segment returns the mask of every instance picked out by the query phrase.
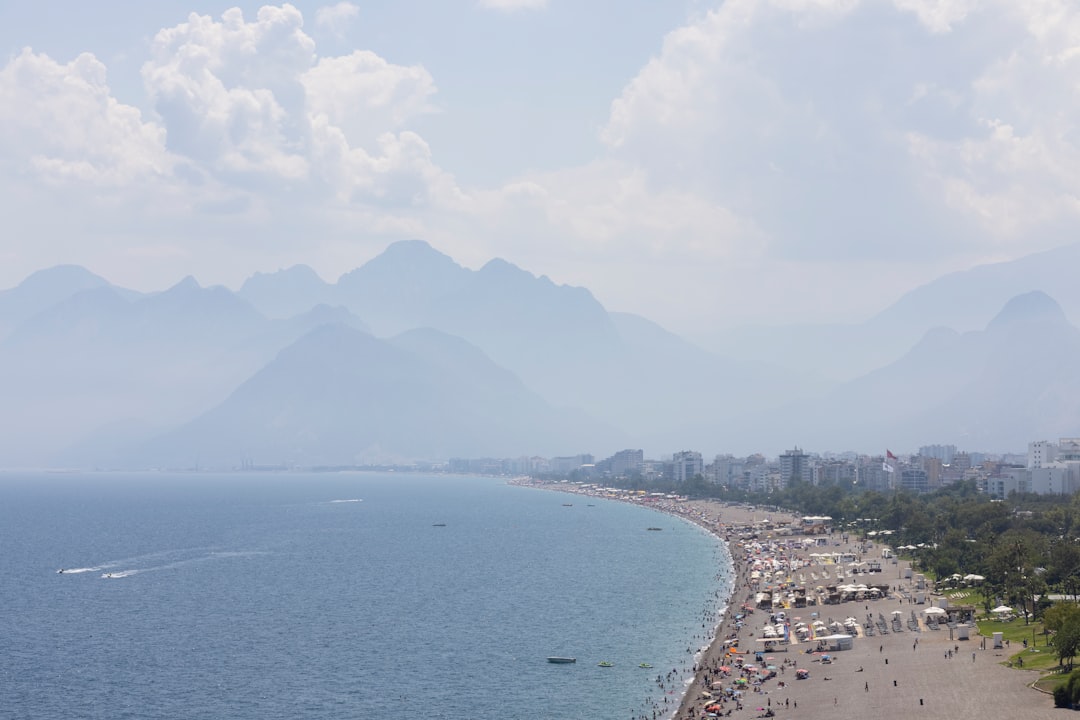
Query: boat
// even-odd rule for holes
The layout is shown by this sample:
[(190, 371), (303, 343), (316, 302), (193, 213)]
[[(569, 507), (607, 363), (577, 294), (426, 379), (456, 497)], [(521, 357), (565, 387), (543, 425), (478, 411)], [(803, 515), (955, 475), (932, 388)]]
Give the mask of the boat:
[(602, 661), (598, 663), (599, 668), (600, 667), (613, 667), (613, 663), (612, 663), (608, 661)]
[(638, 668), (642, 668), (646, 669), (654, 667), (651, 664), (647, 663), (640, 663)]
[(648, 527), (647, 530), (650, 531), (660, 531), (663, 529), (659, 527)]
[(552, 656), (547, 658), (547, 663), (559, 664), (563, 664), (576, 663), (576, 658), (568, 657)]
[(434, 526), (432, 527), (446, 527), (446, 524), (444, 523), (437, 523), (432, 525)]
[(562, 503), (563, 507), (571, 507), (574, 505), (571, 503)]

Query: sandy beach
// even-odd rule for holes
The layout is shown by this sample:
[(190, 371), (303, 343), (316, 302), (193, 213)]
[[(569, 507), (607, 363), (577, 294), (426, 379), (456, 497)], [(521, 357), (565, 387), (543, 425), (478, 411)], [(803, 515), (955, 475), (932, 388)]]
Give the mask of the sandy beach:
[[(677, 711), (656, 714), (686, 720), (719, 715), (740, 720), (765, 716), (770, 711), (777, 720), (867, 716), (887, 718), (913, 716), (959, 720), (992, 717), (1049, 718), (1063, 711), (1054, 709), (1051, 696), (1029, 687), (1038, 674), (1004, 666), (1009, 650), (996, 649), (972, 627), (969, 640), (943, 626), (933, 631), (925, 623), (926, 604), (915, 604), (913, 580), (904, 579), (905, 561), (882, 560), (882, 571), (834, 579), (843, 565), (830, 561), (822, 567), (800, 544), (807, 536), (778, 534), (777, 528), (796, 519), (789, 514), (710, 501), (680, 501), (667, 498), (638, 499), (633, 502), (691, 520), (727, 541), (735, 563), (736, 579), (729, 607), (710, 642), (684, 677), (673, 677), (667, 682), (690, 682)], [(754, 608), (757, 588), (747, 558), (748, 547), (754, 559), (761, 546), (785, 553), (785, 561), (799, 567), (788, 575), (807, 577), (831, 571), (832, 584), (855, 582), (888, 586), (882, 596), (785, 610), (787, 623), (854, 617), (860, 621), (851, 649), (829, 652), (830, 662), (823, 662), (816, 638), (802, 641), (792, 632), (790, 644), (775, 644), (757, 660), (765, 625), (774, 625), (767, 610)], [(880, 558), (881, 544), (869, 545), (834, 531), (815, 550), (824, 553), (853, 553)], [(744, 532), (767, 518), (774, 530), (761, 530), (752, 548)], [(582, 493), (578, 486), (548, 485), (550, 489)], [(867, 622), (877, 629), (872, 637), (865, 636)], [(795, 679), (798, 668), (808, 671), (807, 679)], [(877, 620), (884, 618), (887, 634), (881, 633)], [(738, 639), (737, 652), (730, 647), (731, 639)], [(758, 670), (769, 677), (759, 681)]]

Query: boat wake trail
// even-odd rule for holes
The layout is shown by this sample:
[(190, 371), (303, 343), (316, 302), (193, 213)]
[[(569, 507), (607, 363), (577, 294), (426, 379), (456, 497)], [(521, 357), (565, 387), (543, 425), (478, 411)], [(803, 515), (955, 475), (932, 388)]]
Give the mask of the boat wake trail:
[(361, 499), (338, 499), (329, 501), (329, 504), (352, 503), (358, 503), (364, 501)]
[(103, 579), (116, 579), (128, 577), (142, 573), (173, 569), (208, 561), (251, 557), (268, 553), (264, 551), (221, 551), (208, 548), (191, 548), (156, 552), (119, 560), (110, 561), (89, 567), (57, 570), (57, 574), (75, 574), (104, 571), (99, 577)]

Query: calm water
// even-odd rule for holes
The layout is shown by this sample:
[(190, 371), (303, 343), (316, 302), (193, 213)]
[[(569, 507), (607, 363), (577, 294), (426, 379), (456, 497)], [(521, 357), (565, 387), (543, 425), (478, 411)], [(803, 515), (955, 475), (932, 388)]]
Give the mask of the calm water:
[[(22, 718), (491, 718), (632, 718), (646, 700), (664, 701), (654, 681), (657, 673), (692, 663), (686, 648), (700, 646), (702, 616), (727, 597), (727, 553), (716, 540), (687, 523), (634, 506), (513, 487), (494, 479), (383, 474), (284, 475), (0, 475), (0, 713)], [(576, 656), (575, 665), (548, 665), (548, 655)]]

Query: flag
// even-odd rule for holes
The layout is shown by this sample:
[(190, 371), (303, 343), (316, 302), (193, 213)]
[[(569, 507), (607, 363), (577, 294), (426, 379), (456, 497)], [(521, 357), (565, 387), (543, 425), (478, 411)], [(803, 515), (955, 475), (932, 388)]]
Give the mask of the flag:
[(897, 459), (897, 455), (896, 457), (891, 451), (887, 449), (887, 458), (889, 459), (893, 459), (893, 460)]
[(883, 462), (883, 468), (882, 466), (883, 471), (890, 473), (894, 472), (894, 468), (887, 462)]

